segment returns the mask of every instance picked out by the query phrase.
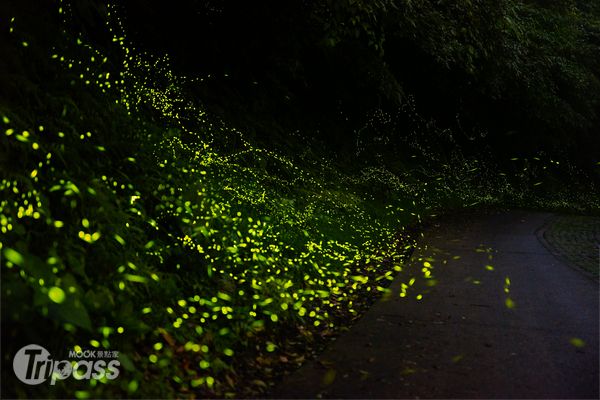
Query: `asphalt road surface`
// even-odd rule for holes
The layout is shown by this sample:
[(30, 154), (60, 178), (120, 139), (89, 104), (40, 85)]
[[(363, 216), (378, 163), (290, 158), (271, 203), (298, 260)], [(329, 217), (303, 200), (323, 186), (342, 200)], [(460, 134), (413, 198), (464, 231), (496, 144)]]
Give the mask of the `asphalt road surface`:
[[(438, 224), (427, 231), (410, 263), (391, 285), (392, 293), (388, 300), (381, 299), (347, 332), (331, 343), (318, 359), (307, 363), (284, 379), (270, 395), (276, 398), (594, 398), (599, 398), (599, 281), (581, 273), (567, 262), (554, 256), (540, 240), (540, 231), (552, 214), (512, 211), (439, 220)], [(430, 270), (431, 276), (425, 279), (423, 269)], [(414, 285), (408, 285), (412, 277), (416, 278)]]

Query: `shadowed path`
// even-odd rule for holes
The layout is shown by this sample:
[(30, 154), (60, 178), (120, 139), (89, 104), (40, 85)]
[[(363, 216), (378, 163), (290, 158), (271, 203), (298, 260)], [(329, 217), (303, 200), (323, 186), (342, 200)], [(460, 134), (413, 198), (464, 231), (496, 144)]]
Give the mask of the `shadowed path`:
[[(598, 283), (554, 257), (538, 239), (539, 230), (552, 214), (513, 211), (489, 215), (479, 214), (458, 219), (445, 219), (436, 227), (425, 233), (420, 250), (413, 257), (411, 263), (392, 284), (393, 294), (389, 300), (376, 303), (349, 331), (330, 344), (318, 360), (308, 363), (285, 379), (270, 396), (280, 398), (415, 398), (599, 398), (599, 372), (599, 300)], [(418, 274), (427, 258), (433, 266), (432, 272), (437, 284), (431, 288), (421, 276), (403, 299), (399, 297), (402, 284)], [(421, 300), (416, 300), (416, 294), (424, 294)]]

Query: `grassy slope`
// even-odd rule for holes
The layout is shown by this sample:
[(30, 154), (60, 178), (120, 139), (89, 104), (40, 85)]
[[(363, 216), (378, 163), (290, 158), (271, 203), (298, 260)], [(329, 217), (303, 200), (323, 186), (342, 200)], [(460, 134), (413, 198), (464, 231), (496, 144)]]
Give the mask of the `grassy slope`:
[[(386, 291), (385, 284), (401, 266), (405, 248), (412, 243), (397, 232), (410, 223), (444, 209), (485, 203), (569, 206), (571, 200), (562, 194), (551, 200), (536, 194), (538, 181), (552, 184), (552, 175), (543, 171), (557, 167), (542, 160), (515, 160), (514, 177), (500, 175), (483, 161), (462, 158), (458, 152), (438, 163), (432, 163), (437, 132), (423, 131), (416, 146), (405, 147), (424, 161), (393, 172), (380, 163), (350, 170), (325, 161), (326, 156), (299, 138), (286, 138), (289, 151), (278, 152), (249, 143), (242, 133), (207, 115), (185, 90), (199, 81), (177, 77), (164, 61), (136, 53), (113, 22), (115, 43), (109, 59), (76, 34), (40, 36), (40, 30), (27, 30), (36, 23), (18, 15), (2, 51), (12, 60), (2, 75), (3, 96), (0, 100), (2, 169), (0, 215), (3, 254), (2, 279), (3, 366), (10, 366), (10, 355), (26, 343), (41, 343), (60, 359), (71, 348), (104, 348), (121, 351), (122, 374), (116, 381), (65, 381), (54, 386), (27, 387), (16, 382), (10, 367), (3, 368), (3, 396), (45, 396), (108, 397), (128, 395), (146, 397), (243, 395), (263, 390), (278, 364), (296, 364), (305, 356), (298, 350), (313, 343), (316, 337), (330, 335), (354, 317), (369, 298)], [(571, 192), (585, 207), (598, 208), (598, 200)], [(413, 277), (434, 281), (427, 271), (415, 271)], [(542, 172), (542, 177), (532, 175), (532, 168)]]

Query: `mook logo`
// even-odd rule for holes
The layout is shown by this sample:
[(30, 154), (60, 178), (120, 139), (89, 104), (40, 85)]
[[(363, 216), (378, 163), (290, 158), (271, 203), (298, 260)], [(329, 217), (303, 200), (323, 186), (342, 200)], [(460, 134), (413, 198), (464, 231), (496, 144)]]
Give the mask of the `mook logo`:
[[(69, 360), (56, 360), (52, 359), (50, 352), (40, 345), (34, 344), (30, 344), (20, 349), (15, 355), (13, 362), (13, 368), (16, 375), (23, 383), (30, 385), (38, 385), (50, 379), (50, 384), (54, 385), (57, 380), (64, 380), (71, 376), (77, 380), (101, 379), (105, 377), (110, 380), (116, 379), (120, 372), (118, 368), (121, 363), (116, 359), (109, 360), (99, 359), (99, 354), (106, 353), (108, 357), (117, 357), (119, 352), (106, 352), (88, 351), (81, 353), (76, 353), (77, 361)], [(92, 358), (91, 360), (81, 358)]]

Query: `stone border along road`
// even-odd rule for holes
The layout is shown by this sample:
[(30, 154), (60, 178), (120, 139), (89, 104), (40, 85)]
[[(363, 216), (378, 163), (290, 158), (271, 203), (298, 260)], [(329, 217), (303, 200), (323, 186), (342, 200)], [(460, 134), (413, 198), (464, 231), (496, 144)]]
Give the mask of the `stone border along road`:
[(548, 220), (546, 224), (537, 232), (538, 239), (547, 247), (550, 252), (567, 263), (579, 269), (592, 278), (598, 278), (600, 266), (600, 217), (571, 216), (567, 215), (556, 215)]
[[(425, 231), (418, 250), (390, 287), (394, 291), (389, 300), (380, 300), (348, 331), (331, 343), (320, 356), (284, 378), (271, 394), (272, 398), (593, 398), (599, 397), (599, 283), (587, 277), (550, 253), (535, 235), (555, 214), (512, 211), (488, 214), (483, 213), (440, 219), (434, 228)], [(425, 261), (431, 264), (432, 279), (424, 279), (422, 271)], [(417, 281), (406, 289), (406, 298), (398, 295), (413, 276)]]

